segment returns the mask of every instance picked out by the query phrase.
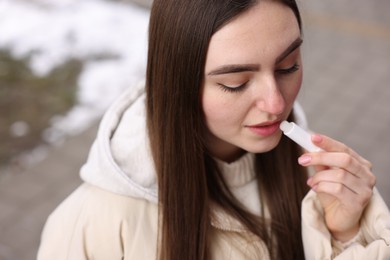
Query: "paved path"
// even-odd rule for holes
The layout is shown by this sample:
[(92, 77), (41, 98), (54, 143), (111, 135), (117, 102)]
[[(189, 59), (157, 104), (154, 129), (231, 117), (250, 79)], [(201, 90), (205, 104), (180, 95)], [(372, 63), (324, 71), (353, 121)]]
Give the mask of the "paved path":
[(81, 183), (78, 174), (79, 168), (86, 159), (89, 148), (95, 136), (97, 129), (96, 124), (90, 129), (78, 136), (71, 138), (61, 147), (50, 149), (49, 156), (43, 161), (28, 171), (11, 176), (6, 176), (1, 179), (0, 188), (0, 260), (30, 260), (34, 259), (38, 248), (41, 230), (48, 215), (65, 197)]
[[(390, 19), (387, 13), (390, 8), (390, 2), (386, 0), (367, 1), (359, 0), (312, 0), (302, 1), (305, 23), (304, 44), (305, 80), (300, 99), (307, 113), (312, 129), (332, 136), (348, 144), (374, 163), (374, 170), (378, 179), (378, 188), (390, 206), (390, 180), (386, 177), (390, 167), (390, 140), (388, 132), (390, 125), (390, 69)], [(42, 227), (48, 214), (81, 182), (78, 176), (78, 169), (85, 160), (90, 145), (96, 134), (96, 124), (82, 135), (69, 139), (61, 148), (52, 148), (48, 157), (41, 163), (26, 172), (1, 178), (0, 186), (0, 260), (27, 260), (35, 258)]]

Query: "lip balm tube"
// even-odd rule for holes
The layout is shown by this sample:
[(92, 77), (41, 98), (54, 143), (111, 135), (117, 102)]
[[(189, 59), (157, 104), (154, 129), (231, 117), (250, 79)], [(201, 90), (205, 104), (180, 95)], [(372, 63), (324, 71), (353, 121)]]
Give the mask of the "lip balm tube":
[(311, 135), (306, 131), (297, 125), (293, 122), (283, 121), (280, 125), (280, 129), (282, 130), (284, 134), (306, 150), (310, 152), (318, 152), (322, 151), (322, 149), (314, 145), (311, 140)]

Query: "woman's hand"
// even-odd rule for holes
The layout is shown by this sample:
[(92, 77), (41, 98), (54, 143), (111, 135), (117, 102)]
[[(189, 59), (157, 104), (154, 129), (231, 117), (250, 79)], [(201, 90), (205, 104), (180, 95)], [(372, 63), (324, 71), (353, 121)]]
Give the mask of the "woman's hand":
[(360, 226), (360, 219), (364, 210), (371, 198), (376, 179), (371, 170), (372, 166), (370, 162), (363, 158), (350, 148), (345, 145), (326, 136), (316, 134), (312, 136), (312, 142), (317, 146), (321, 148), (325, 152), (311, 153), (306, 153), (299, 158), (299, 163), (304, 166), (314, 166), (316, 172), (313, 177), (309, 178), (307, 183), (317, 194), (324, 210), (326, 224), (333, 237), (339, 241), (346, 242), (355, 236), (359, 230)]

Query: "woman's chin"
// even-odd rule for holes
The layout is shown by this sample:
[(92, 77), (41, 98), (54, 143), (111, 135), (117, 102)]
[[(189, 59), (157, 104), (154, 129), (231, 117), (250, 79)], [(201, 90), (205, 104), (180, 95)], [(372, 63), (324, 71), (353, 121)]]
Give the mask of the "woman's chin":
[(263, 153), (268, 152), (272, 150), (279, 144), (281, 137), (282, 134), (280, 130), (279, 132), (274, 134), (274, 135), (262, 140), (252, 141), (246, 148), (242, 147), (245, 150), (252, 153)]

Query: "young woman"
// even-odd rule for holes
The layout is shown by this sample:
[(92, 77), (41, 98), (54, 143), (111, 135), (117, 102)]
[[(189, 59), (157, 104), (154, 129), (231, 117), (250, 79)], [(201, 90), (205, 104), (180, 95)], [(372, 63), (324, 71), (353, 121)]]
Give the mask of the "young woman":
[[(302, 68), (300, 49), (302, 42), (301, 21), (295, 0), (240, 0), (155, 0), (151, 12), (148, 61), (146, 84), (123, 95), (110, 109), (105, 116), (87, 162), (80, 172), (85, 183), (64, 201), (49, 218), (43, 233), (38, 259), (317, 259), (390, 259), (390, 222), (389, 211), (374, 187), (375, 179), (369, 162), (343, 144), (323, 135), (314, 134), (311, 141), (324, 151), (316, 153), (306, 153), (284, 136), (279, 129), (280, 122), (287, 119), (301, 124), (305, 122), (295, 102), (302, 80)], [(316, 173), (309, 178), (306, 167), (314, 167)]]

